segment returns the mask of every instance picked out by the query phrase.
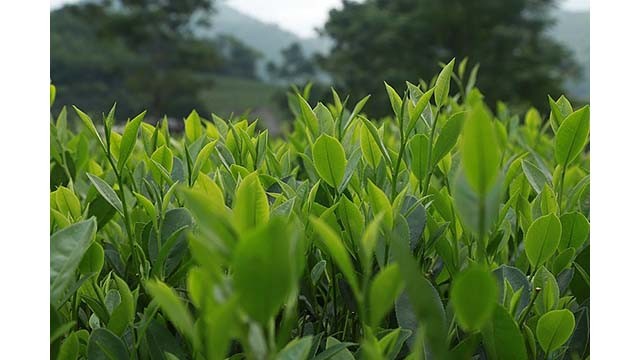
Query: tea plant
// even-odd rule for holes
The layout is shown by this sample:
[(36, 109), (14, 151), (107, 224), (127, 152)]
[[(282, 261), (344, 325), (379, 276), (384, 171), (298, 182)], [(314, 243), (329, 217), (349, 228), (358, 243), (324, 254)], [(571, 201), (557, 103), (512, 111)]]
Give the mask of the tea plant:
[(194, 111), (184, 120), (185, 135), (170, 134), (166, 119), (154, 126), (143, 121), (145, 113), (136, 116), (117, 131), (115, 105), (99, 124), (75, 107), (82, 124), (72, 132), (65, 109), (51, 120), (51, 271), (50, 275), (51, 357), (59, 359), (546, 359), (583, 359), (589, 357), (589, 156), (588, 152), (589, 106), (575, 109), (565, 97), (549, 100), (551, 111), (547, 120), (534, 108), (522, 118), (500, 102), (492, 113), (475, 85), (475, 70), (466, 78), (466, 60), (456, 67), (451, 60), (432, 81), (410, 84), (401, 93), (386, 84), (392, 116), (378, 120), (365, 117), (367, 97), (349, 107), (348, 100), (333, 92), (333, 103), (309, 106), (307, 91), (289, 96), (295, 119), (286, 138), (274, 138), (247, 118), (202, 117)]

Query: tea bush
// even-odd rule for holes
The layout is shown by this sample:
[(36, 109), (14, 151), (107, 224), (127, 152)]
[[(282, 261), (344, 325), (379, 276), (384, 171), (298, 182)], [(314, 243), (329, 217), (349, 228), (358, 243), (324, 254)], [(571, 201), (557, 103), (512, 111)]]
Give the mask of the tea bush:
[(334, 103), (309, 106), (304, 93), (290, 96), (295, 119), (286, 138), (274, 138), (246, 118), (201, 117), (193, 111), (184, 121), (185, 135), (170, 134), (166, 119), (154, 126), (143, 121), (143, 113), (126, 122), (121, 132), (115, 130), (115, 106), (99, 125), (79, 109), (73, 108), (83, 122), (77, 131), (70, 131), (66, 109), (51, 120), (50, 269), (51, 358), (65, 359), (512, 359), (583, 359), (589, 357), (589, 156), (588, 152), (589, 106), (574, 110), (567, 98), (549, 99), (549, 117), (531, 108), (522, 119), (502, 103), (492, 113), (475, 85), (475, 70), (467, 78), (464, 61), (457, 68), (452, 60), (430, 83), (410, 84), (401, 92), (386, 86), (393, 116), (378, 121), (365, 117), (367, 97), (349, 107), (349, 101), (334, 92)]

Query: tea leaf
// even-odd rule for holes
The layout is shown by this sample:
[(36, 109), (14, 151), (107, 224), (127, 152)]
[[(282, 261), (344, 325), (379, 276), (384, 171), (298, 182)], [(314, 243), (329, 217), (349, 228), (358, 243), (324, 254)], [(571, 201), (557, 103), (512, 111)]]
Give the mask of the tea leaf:
[(556, 279), (551, 272), (549, 272), (545, 266), (541, 266), (536, 273), (533, 282), (534, 288), (540, 288), (541, 292), (536, 299), (535, 303), (537, 311), (541, 313), (555, 309), (557, 307), (559, 300), (559, 288)]
[(311, 349), (313, 337), (311, 336), (307, 336), (300, 339), (296, 339), (292, 341), (276, 356), (275, 360), (291, 360), (304, 359), (308, 357)]
[(274, 218), (269, 223), (249, 232), (241, 238), (234, 252), (233, 261), (233, 276), (234, 286), (239, 296), (239, 303), (251, 318), (264, 325), (276, 314), (295, 285), (296, 278), (295, 269), (295, 245), (297, 241), (283, 218)]
[[(381, 139), (377, 129), (369, 120), (361, 116), (360, 118), (367, 129), (369, 133), (374, 140), (385, 160), (386, 163), (390, 168), (391, 164), (391, 160), (389, 155), (384, 144)], [(372, 166), (376, 167), (377, 163)]]
[(496, 305), (498, 290), (494, 279), (488, 271), (479, 266), (473, 266), (463, 271), (454, 278), (451, 291), (451, 301), (456, 312), (456, 318), (460, 324), (465, 330), (472, 331), (479, 330), (491, 317)]
[(571, 247), (577, 250), (586, 242), (589, 236), (590, 226), (589, 222), (585, 216), (578, 212), (570, 212), (572, 213), (563, 214), (560, 218), (562, 226), (562, 234), (559, 245), (559, 250), (564, 250)]
[(535, 191), (540, 194), (545, 185), (551, 183), (550, 179), (535, 165), (527, 160), (522, 160), (522, 169), (527, 179)]
[(120, 199), (115, 192), (107, 182), (96, 176), (88, 173), (86, 174), (99, 193), (109, 204), (121, 214), (123, 214), (123, 207), (122, 203)]
[(87, 353), (88, 359), (103, 360), (128, 359), (129, 355), (126, 346), (122, 340), (106, 328), (97, 328), (90, 335), (87, 347)]
[(76, 112), (78, 116), (86, 127), (88, 128), (90, 132), (98, 141), (105, 152), (107, 152), (107, 149), (105, 144), (102, 138), (95, 127), (90, 117), (75, 106), (73, 106), (73, 107)]
[(575, 318), (572, 312), (566, 309), (551, 311), (541, 316), (537, 322), (536, 331), (536, 336), (538, 341), (545, 353), (549, 353), (557, 349), (567, 341), (573, 332), (575, 325)]
[(497, 276), (498, 292), (498, 300), (504, 299), (505, 291), (505, 285), (508, 283), (511, 288), (516, 292), (522, 289), (522, 294), (517, 305), (515, 315), (519, 315), (529, 302), (531, 290), (531, 287), (529, 281), (525, 275), (520, 269), (506, 265), (502, 265), (492, 273)]
[(352, 261), (341, 240), (329, 226), (322, 220), (315, 217), (311, 217), (310, 220), (313, 225), (318, 237), (324, 245), (329, 254), (342, 273), (354, 292), (357, 294), (359, 293), (359, 288)]
[(397, 264), (391, 264), (379, 272), (374, 279), (371, 285), (369, 298), (370, 310), (370, 322), (371, 326), (377, 326), (379, 323), (392, 307), (396, 299), (402, 291), (404, 284)]
[(164, 145), (155, 150), (151, 157), (151, 171), (155, 181), (160, 182), (163, 178), (168, 184), (173, 182), (170, 176), (173, 169), (173, 154), (171, 150), (165, 145)]
[(194, 339), (194, 331), (195, 331), (193, 319), (187, 308), (172, 288), (171, 288), (161, 281), (155, 280), (148, 280), (145, 285), (147, 291), (155, 300), (165, 314), (178, 329), (190, 339)]
[(135, 306), (132, 294), (126, 282), (115, 275), (115, 280), (121, 300), (119, 305), (112, 312), (108, 323), (107, 328), (112, 331), (117, 335), (122, 336), (127, 326), (132, 325), (135, 314)]
[(319, 132), (319, 122), (315, 114), (308, 103), (303, 97), (297, 94), (299, 106), (301, 113), (302, 117), (307, 127), (313, 135), (317, 135)]
[(75, 331), (66, 338), (60, 347), (57, 358), (59, 360), (76, 360), (79, 356), (80, 346), (77, 334)]
[(312, 152), (315, 169), (323, 180), (335, 189), (337, 189), (341, 183), (345, 173), (347, 162), (344, 150), (338, 140), (323, 133), (316, 141), (313, 146)]
[(489, 358), (495, 359), (514, 360), (527, 360), (527, 354), (524, 339), (516, 323), (507, 310), (502, 305), (495, 305), (492, 318), (482, 330), (483, 341), (486, 345), (489, 354)]
[(149, 325), (145, 334), (145, 339), (149, 345), (149, 355), (153, 358), (162, 359), (166, 357), (169, 360), (169, 355), (174, 355), (179, 359), (185, 358), (184, 350), (181, 348), (173, 334), (163, 325), (159, 321), (154, 319)]
[(101, 245), (97, 242), (93, 242), (87, 250), (84, 255), (80, 263), (78, 268), (81, 274), (86, 275), (94, 274), (99, 274), (103, 267), (104, 263), (104, 251)]
[(50, 84), (50, 106), (51, 108), (55, 100), (56, 94), (56, 87), (52, 84)]
[(361, 262), (365, 271), (369, 271), (372, 261), (372, 256), (378, 240), (379, 226), (383, 219), (385, 213), (378, 213), (374, 218), (367, 226), (363, 234), (361, 239), (361, 243), (359, 247), (360, 252), (359, 254)]
[(202, 134), (202, 127), (198, 113), (194, 109), (184, 121), (185, 129), (185, 136), (188, 142), (188, 143), (192, 143), (196, 141)]
[(393, 225), (393, 212), (391, 204), (385, 193), (372, 182), (369, 179), (367, 189), (370, 198), (371, 204), (374, 214), (383, 214), (383, 223), (387, 229), (392, 229)]
[(409, 123), (407, 127), (407, 132), (411, 132), (414, 128), (416, 124), (423, 112), (427, 107), (435, 89), (432, 88), (420, 96), (420, 97), (416, 103), (415, 107), (412, 111), (410, 115), (410, 119)]
[(381, 159), (382, 153), (374, 138), (366, 126), (360, 126), (360, 145), (364, 159), (368, 163), (370, 167), (375, 168), (379, 163)]
[(190, 181), (195, 182), (199, 175), (202, 168), (205, 163), (209, 158), (214, 149), (215, 149), (216, 141), (212, 141), (203, 147), (198, 154), (195, 162), (192, 169), (192, 177)]
[(58, 210), (62, 213), (71, 215), (71, 217), (75, 219), (81, 217), (81, 206), (80, 202), (78, 198), (72, 191), (65, 187), (60, 187), (52, 194), (55, 194), (55, 198)]
[(467, 116), (464, 127), (462, 145), (462, 163), (466, 177), (472, 189), (479, 194), (486, 194), (489, 189), (496, 179), (498, 175), (500, 160), (499, 150), (495, 145), (497, 141), (496, 135), (489, 115), (482, 104), (477, 104)]
[(353, 343), (345, 343), (339, 341), (333, 337), (329, 336), (326, 341), (326, 350), (314, 357), (313, 360), (326, 360), (330, 359), (335, 360), (355, 360), (354, 356), (351, 353), (347, 348), (349, 346)]
[(144, 111), (129, 122), (128, 122), (126, 126), (120, 143), (120, 147), (118, 161), (118, 170), (122, 171), (126, 163), (134, 148), (137, 138), (138, 130), (143, 119), (147, 111)]
[(455, 62), (455, 57), (443, 68), (438, 77), (436, 81), (435, 88), (435, 101), (437, 106), (441, 107), (444, 103), (449, 94), (451, 74), (452, 74)]
[(411, 138), (409, 142), (409, 148), (412, 155), (411, 167), (412, 171), (419, 180), (425, 180), (427, 173), (428, 161), (427, 157), (430, 150), (429, 147), (429, 138), (423, 134), (419, 134)]
[(555, 158), (559, 165), (566, 166), (574, 160), (580, 153), (584, 147), (587, 141), (589, 132), (589, 123), (590, 111), (588, 105), (570, 114), (561, 124), (557, 132), (555, 142)]
[(559, 245), (562, 228), (560, 221), (555, 214), (549, 214), (539, 218), (533, 222), (527, 231), (524, 242), (525, 246), (525, 251), (531, 265), (535, 269), (551, 257)]
[(244, 230), (251, 229), (268, 222), (269, 218), (269, 206), (266, 194), (259, 180), (257, 173), (252, 173), (244, 178), (238, 187), (236, 194), (236, 198), (234, 202), (233, 212), (236, 224), (239, 230)]
[(385, 87), (394, 113), (397, 118), (399, 118), (401, 113), (401, 109), (403, 102), (402, 98), (401, 98), (395, 90), (390, 85), (385, 82)]
[[(443, 359), (448, 357), (446, 334), (446, 320), (444, 309), (438, 292), (430, 282), (423, 277), (414, 258), (411, 253), (407, 243), (397, 239), (392, 239), (391, 244), (394, 256), (398, 262), (400, 273), (406, 284), (406, 289), (412, 309), (420, 324), (429, 324), (424, 328), (425, 334), (426, 347), (434, 358)], [(396, 313), (398, 313), (397, 303), (396, 305)]]
[(71, 225), (53, 234), (50, 239), (50, 303), (56, 307), (63, 298), (65, 292), (72, 284), (76, 278), (75, 273), (79, 266), (85, 253), (91, 245), (96, 234), (97, 224), (95, 218), (91, 218)]
[(432, 168), (436, 166), (444, 156), (450, 152), (455, 146), (463, 125), (466, 113), (460, 112), (454, 114), (445, 122), (435, 143), (430, 165)]

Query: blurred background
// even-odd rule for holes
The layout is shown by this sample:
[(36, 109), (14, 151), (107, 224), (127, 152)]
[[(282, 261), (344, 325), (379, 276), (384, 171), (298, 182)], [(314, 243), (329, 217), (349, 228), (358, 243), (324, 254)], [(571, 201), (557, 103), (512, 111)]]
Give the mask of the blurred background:
[(50, 80), (58, 88), (54, 114), (63, 106), (73, 104), (94, 115), (106, 113), (115, 101), (121, 122), (148, 108), (147, 120), (153, 121), (165, 116), (179, 127), (183, 119), (193, 108), (206, 117), (213, 113), (224, 118), (235, 114), (261, 118), (260, 124), (276, 134), (291, 117), (287, 103), (287, 92), (313, 82), (310, 103), (330, 98), (331, 86), (343, 96), (349, 93), (351, 105), (367, 94), (372, 95), (364, 111), (370, 116), (381, 117), (390, 113), (383, 80), (400, 90), (406, 82), (428, 81), (439, 72), (442, 62), (468, 57), (468, 73), (474, 64), (479, 64), (477, 84), (491, 106), (502, 100), (523, 111), (531, 105), (547, 112), (547, 93), (555, 98), (563, 94), (577, 104), (589, 101), (589, 0), (363, 0), (355, 1), (327, 0), (304, 1), (292, 0), (79, 0), (52, 0), (50, 17)]

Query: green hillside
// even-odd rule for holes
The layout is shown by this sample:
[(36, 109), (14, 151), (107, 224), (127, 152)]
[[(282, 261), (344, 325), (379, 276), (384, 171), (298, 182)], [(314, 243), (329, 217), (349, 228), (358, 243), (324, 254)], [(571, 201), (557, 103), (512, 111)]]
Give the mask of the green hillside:
[(216, 7), (217, 11), (214, 16), (212, 28), (204, 30), (200, 29), (199, 34), (202, 36), (214, 37), (221, 34), (228, 34), (237, 38), (246, 44), (262, 53), (263, 57), (260, 62), (258, 72), (261, 75), (265, 75), (265, 66), (267, 61), (272, 61), (278, 63), (281, 61), (280, 50), (296, 42), (300, 43), (305, 54), (309, 56), (315, 53), (325, 53), (329, 51), (330, 47), (330, 40), (316, 37), (312, 38), (301, 38), (292, 32), (282, 29), (278, 25), (263, 22), (239, 11), (223, 3), (217, 3)]
[(270, 132), (274, 133), (280, 130), (279, 122), (286, 117), (281, 111), (280, 107), (276, 104), (275, 99), (277, 93), (282, 89), (267, 83), (248, 79), (230, 77), (214, 76), (215, 86), (211, 89), (204, 91), (201, 96), (203, 102), (209, 110), (219, 116), (226, 118), (233, 114), (237, 115), (241, 114), (248, 113), (253, 117), (259, 117), (262, 125), (269, 128)]

